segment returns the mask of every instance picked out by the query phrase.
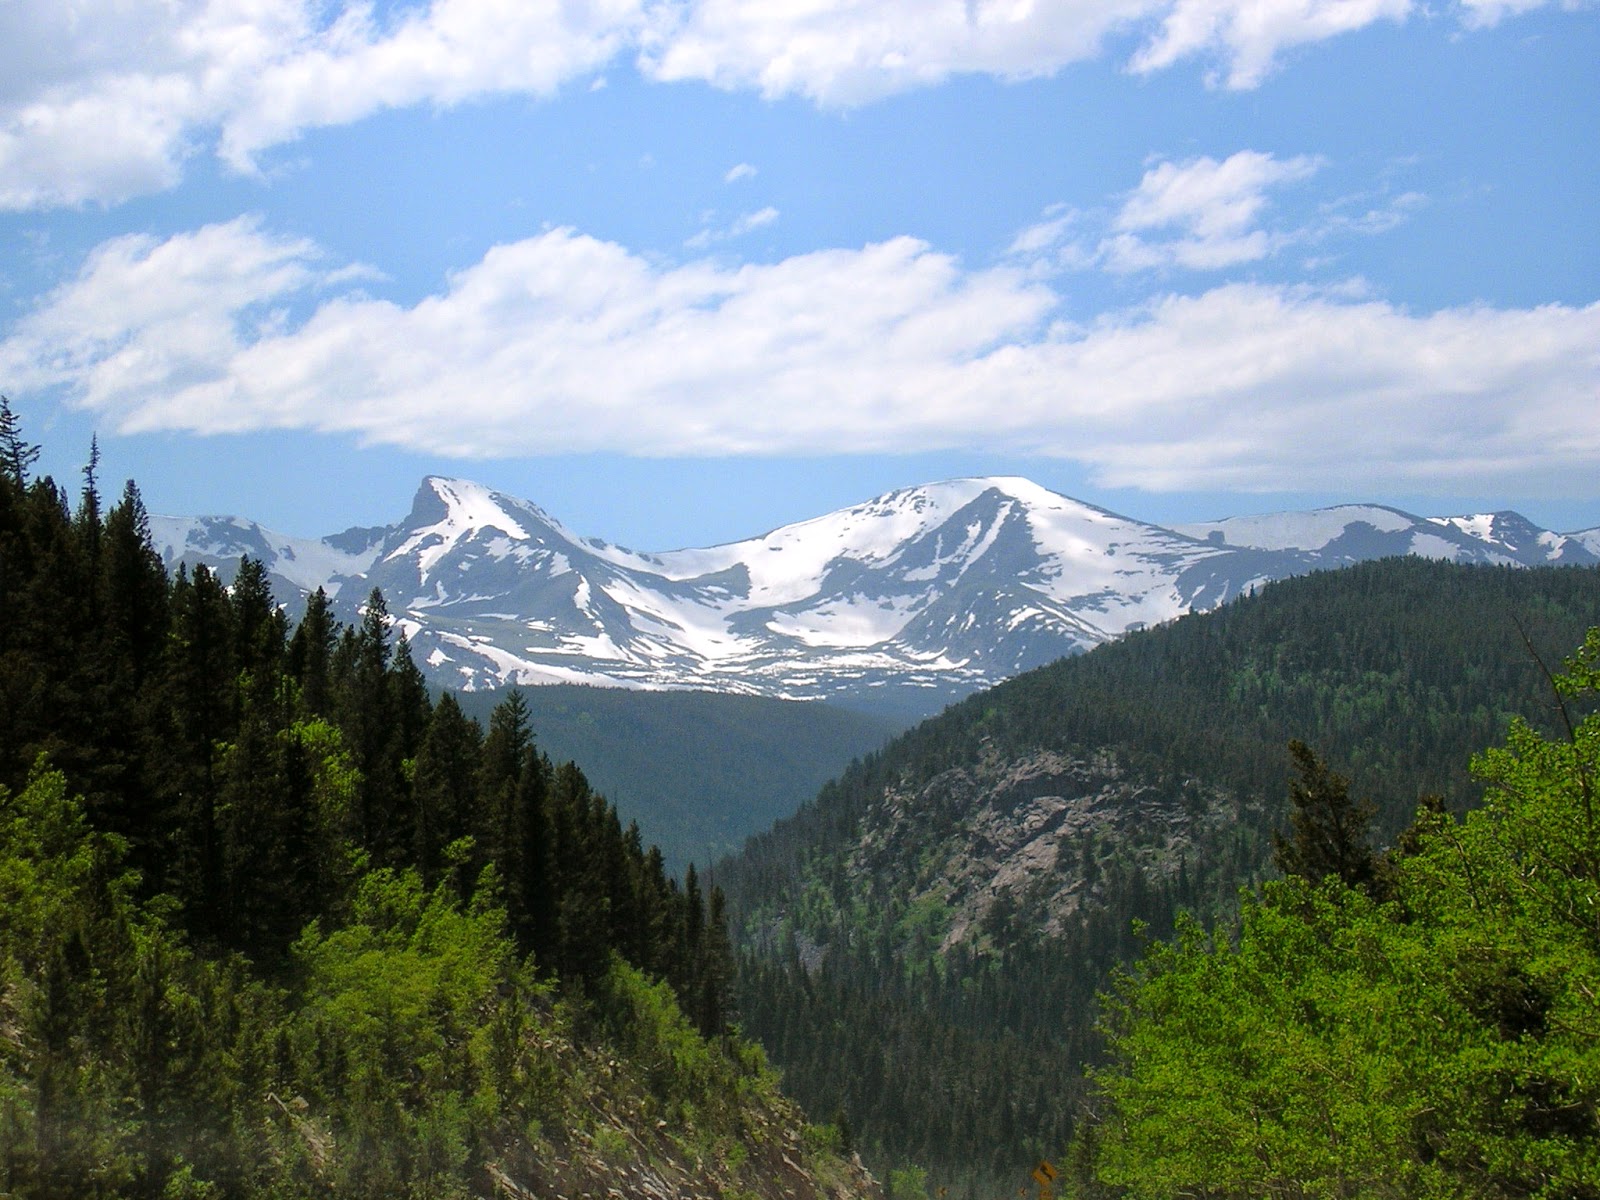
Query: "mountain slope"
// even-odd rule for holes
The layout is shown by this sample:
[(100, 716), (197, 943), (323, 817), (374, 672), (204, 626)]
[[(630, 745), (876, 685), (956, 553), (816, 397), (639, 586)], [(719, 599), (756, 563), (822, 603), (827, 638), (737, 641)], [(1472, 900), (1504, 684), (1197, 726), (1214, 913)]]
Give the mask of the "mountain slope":
[[(902, 736), (822, 790), (815, 801), (716, 870), (744, 932), (744, 1013), (803, 1104), (840, 1096), (864, 1143), (886, 1160), (917, 1158), (977, 1187), (1035, 1155), (1062, 1152), (1081, 1087), (1080, 1064), (1094, 1057), (1095, 998), (1112, 966), (1135, 955), (1134, 918), (1163, 936), (1180, 906), (1208, 915), (1228, 910), (1239, 887), (1267, 869), (1271, 831), (1282, 824), (1290, 738), (1304, 738), (1379, 805), (1379, 837), (1392, 839), (1424, 792), (1439, 792), (1456, 809), (1476, 801), (1466, 764), (1472, 753), (1499, 740), (1512, 713), (1548, 725), (1547, 687), (1518, 625), (1548, 661), (1559, 661), (1600, 618), (1600, 571), (1487, 568), (1393, 558), (1273, 584), (1216, 611), (1194, 615), (1026, 674), (966, 700)], [(873, 1073), (870, 1046), (885, 1040), (901, 1048), (892, 1080)], [(1028, 1080), (1048, 1079), (1047, 1099), (1030, 1099)]]
[(1168, 529), (1113, 514), (1013, 477), (962, 479), (905, 489), (757, 537), (716, 547), (647, 555), (579, 536), (533, 504), (465, 481), (431, 477), (422, 482), (407, 518), (385, 529), (356, 529), (321, 541), (289, 538), (228, 518), (157, 521), (155, 532), (165, 560), (223, 566), (243, 553), (262, 558), (281, 598), (324, 585), (350, 620), (371, 588), (380, 588), (434, 682), (461, 689), (561, 682), (640, 688), (688, 688), (799, 699), (831, 698), (922, 714), (973, 690), (1191, 611), (1206, 610), (1272, 580), (1392, 554), (1524, 566), (1600, 562), (1600, 553), (1583, 539), (1541, 531), (1515, 513), (1429, 519), (1378, 506), (1345, 506), (1311, 513), (1242, 518)]

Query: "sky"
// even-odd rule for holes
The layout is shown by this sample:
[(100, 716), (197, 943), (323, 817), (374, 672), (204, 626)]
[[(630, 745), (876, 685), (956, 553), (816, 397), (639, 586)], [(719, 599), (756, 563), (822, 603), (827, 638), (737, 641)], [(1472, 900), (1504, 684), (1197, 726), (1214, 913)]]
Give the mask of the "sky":
[(132, 476), (154, 513), (241, 515), (301, 537), (399, 520), (428, 473), (470, 478), (537, 503), (575, 531), (646, 551), (731, 541), (902, 487), (956, 476), (1014, 474), (1127, 515), (1164, 523), (1357, 501), (1433, 515), (1512, 508), (1558, 532), (1600, 527), (1600, 6), (1588, 0), (412, 0), (7, 0), (0, 8), (0, 384), (48, 472), (75, 493), (94, 437), (104, 492)]

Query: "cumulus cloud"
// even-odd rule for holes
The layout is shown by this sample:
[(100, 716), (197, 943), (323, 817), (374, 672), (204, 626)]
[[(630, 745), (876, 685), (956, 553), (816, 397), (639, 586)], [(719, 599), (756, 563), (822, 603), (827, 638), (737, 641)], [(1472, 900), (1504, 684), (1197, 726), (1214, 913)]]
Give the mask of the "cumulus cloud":
[(955, 74), (981, 72), (1014, 79), (1049, 74), (1062, 66), (1098, 55), (1109, 32), (1131, 28), (1165, 6), (1165, 0), (1054, 0), (1048, 3), (989, 0), (695, 0), (691, 3), (652, 5), (641, 41), (640, 64), (649, 76), (664, 81), (701, 80), (726, 89), (756, 89), (769, 98), (797, 93), (831, 107), (857, 104), (906, 89), (937, 83)]
[(1147, 171), (1138, 187), (1126, 198), (1112, 223), (1112, 236), (1102, 245), (1102, 254), (1110, 269), (1124, 271), (1171, 265), (1194, 269), (1215, 269), (1264, 258), (1283, 242), (1283, 237), (1257, 227), (1270, 188), (1310, 177), (1322, 164), (1312, 156), (1297, 156), (1286, 160), (1245, 149), (1220, 162), (1207, 156), (1182, 163), (1163, 162)]
[(605, 64), (630, 42), (641, 19), (641, 0), (437, 0), (380, 21), (371, 4), (326, 5), (310, 0), (114, 0), (10, 0), (0, 29), (0, 79), (0, 207), (25, 208), (116, 201), (176, 183), (184, 160), (205, 145), (236, 170), (252, 171), (259, 152), (292, 139), (306, 129), (352, 122), (382, 109), (426, 102), (441, 105), (502, 93), (551, 94), (565, 81)]
[[(1050, 74), (1134, 40), (1130, 69), (1148, 74), (1194, 58), (1222, 65), (1219, 79), (1232, 87), (1252, 87), (1292, 48), (1415, 14), (1418, 0), (782, 0), (426, 0), (387, 11), (353, 0), (10, 0), (0, 7), (0, 208), (22, 209), (121, 200), (175, 184), (188, 157), (213, 151), (235, 170), (251, 171), (262, 151), (292, 140), (305, 130), (356, 121), (380, 110), (424, 103), (445, 106), (495, 94), (547, 95), (618, 61), (632, 61), (646, 78), (807, 97), (825, 106), (850, 106), (971, 72), (1018, 79)], [(1456, 0), (1453, 11), (1468, 26), (1483, 26), (1556, 0)]]
[(1011, 256), (1070, 270), (1097, 267), (1119, 273), (1173, 267), (1194, 270), (1216, 270), (1262, 259), (1293, 242), (1325, 236), (1334, 232), (1379, 232), (1399, 221), (1406, 205), (1389, 210), (1387, 225), (1376, 208), (1357, 215), (1331, 210), (1312, 228), (1266, 228), (1261, 223), (1271, 189), (1308, 178), (1322, 167), (1322, 159), (1304, 155), (1283, 159), (1259, 151), (1242, 150), (1224, 160), (1202, 157), (1182, 162), (1163, 161), (1147, 169), (1138, 186), (1121, 198), (1114, 212), (1099, 220), (1060, 205), (1047, 210), (1040, 221), (1019, 233), (1007, 251)]
[(1193, 296), (1166, 296), (1078, 327), (1059, 320), (1060, 296), (1017, 268), (972, 269), (912, 238), (805, 254), (767, 265), (661, 264), (567, 229), (496, 247), (437, 293), (407, 307), (342, 288), (316, 246), (239, 220), (168, 239), (126, 238), (107, 243), (0, 343), (0, 373), (18, 389), (62, 388), (72, 403), (105, 415), (119, 430), (221, 432), (280, 427), (341, 433), (424, 452), (479, 457), (605, 450), (644, 455), (788, 454), (916, 451), (958, 447), (1056, 456), (1090, 464), (1102, 483), (1156, 489), (1503, 489), (1533, 495), (1589, 488), (1600, 460), (1600, 307), (1468, 308), (1413, 314), (1380, 300), (1304, 289), (1231, 284)]
[(742, 161), (729, 169), (724, 176), (724, 182), (731, 184), (744, 179), (753, 178), (758, 172), (757, 168), (751, 164)]

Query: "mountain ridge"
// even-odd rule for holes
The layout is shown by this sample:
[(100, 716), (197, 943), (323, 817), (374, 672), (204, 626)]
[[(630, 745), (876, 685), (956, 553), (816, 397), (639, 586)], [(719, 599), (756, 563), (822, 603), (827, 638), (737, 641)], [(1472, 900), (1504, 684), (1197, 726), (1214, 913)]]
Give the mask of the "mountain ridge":
[[(1226, 921), (1244, 887), (1270, 872), (1274, 832), (1286, 829), (1291, 738), (1304, 740), (1374, 808), (1375, 846), (1400, 842), (1422, 796), (1436, 795), (1452, 813), (1480, 802), (1471, 755), (1498, 743), (1514, 717), (1549, 735), (1560, 731), (1542, 664), (1556, 664), (1600, 618), (1600, 569), (1530, 571), (1458, 565), (1400, 557), (1273, 583), (1222, 609), (1190, 616), (1010, 679), (904, 732), (822, 789), (813, 800), (714, 868), (742, 946), (740, 1011), (803, 1105), (843, 1103), (860, 1143), (877, 1162), (918, 1161), (952, 1180), (951, 1195), (1000, 1195), (1006, 1164), (1065, 1154), (1088, 1093), (1078, 1064), (1098, 1062), (1098, 998), (1115, 966), (1132, 964), (1145, 939), (1170, 937), (1179, 911)], [(892, 1073), (874, 1053), (883, 1043), (898, 1048)]]
[(1014, 476), (970, 477), (905, 488), (749, 538), (704, 548), (641, 552), (580, 535), (535, 504), (466, 480), (431, 474), (420, 483), (407, 517), (389, 526), (357, 528), (321, 539), (290, 538), (238, 518), (152, 518), (152, 534), (167, 566), (204, 563), (228, 577), (242, 553), (261, 558), (281, 601), (324, 587), (348, 620), (373, 588), (380, 588), (422, 667), (438, 684), (465, 689), (558, 682), (655, 689), (689, 688), (925, 711), (1023, 671), (1192, 611), (1209, 609), (1271, 580), (1393, 555), (1527, 566), (1600, 563), (1600, 530), (1555, 534), (1512, 512), (1426, 518), (1384, 505), (1352, 505), (1163, 527), (1111, 512)]

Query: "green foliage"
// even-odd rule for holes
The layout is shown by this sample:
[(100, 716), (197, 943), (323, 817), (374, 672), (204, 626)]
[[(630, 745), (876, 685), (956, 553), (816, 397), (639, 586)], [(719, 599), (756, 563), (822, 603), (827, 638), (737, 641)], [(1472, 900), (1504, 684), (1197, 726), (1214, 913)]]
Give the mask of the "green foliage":
[(646, 1093), (691, 1112), (720, 1162), (757, 1161), (750, 1146), (777, 1136), (743, 1106), (781, 1107), (759, 1051), (729, 1035), (729, 961), (721, 895), (680, 886), (574, 764), (552, 765), (510, 699), (489, 740), (451, 698), (433, 705), (402, 637), (394, 645), (382, 596), (371, 596), (359, 629), (341, 629), (319, 594), (292, 637), (258, 564), (243, 560), (231, 589), (205, 567), (168, 579), (150, 545), (148, 522), (134, 486), (104, 515), (91, 462), (76, 513), (51, 481), (26, 478), (33, 456), (0, 398), (0, 587), (0, 913), (0, 1194), (21, 1200), (487, 1196), (542, 1175), (550, 1142), (580, 1136), (600, 1104), (636, 1118)]
[(207, 1026), (207, 1005), (240, 998), (225, 970), (197, 961), (162, 917), (163, 905), (141, 906), (134, 898), (138, 878), (121, 867), (125, 846), (119, 839), (94, 832), (60, 772), (39, 771), (22, 793), (0, 797), (0, 976), (0, 1191), (21, 1196), (116, 1196), (175, 1171), (184, 1155), (205, 1156), (216, 1131), (212, 1120), (195, 1121), (192, 1107), (214, 1100), (219, 1030)]
[(426, 892), (416, 872), (381, 869), (364, 876), (355, 894), (348, 923), (326, 934), (313, 922), (292, 950), (297, 985), (292, 1015), (284, 1033), (295, 1067), (288, 1083), (328, 1121), (336, 1143), (352, 1148), (331, 1173), (344, 1189), (382, 1194), (452, 1195), (481, 1166), (486, 1140), (499, 1130), (509, 1106), (533, 1100), (505, 1058), (504, 1025), (524, 1023), (523, 1011), (541, 997), (504, 934), (505, 913), (484, 900), (465, 909), (445, 886)]
[(891, 1200), (928, 1200), (927, 1183), (927, 1171), (918, 1165), (893, 1169), (889, 1174), (887, 1193)]
[[(1571, 718), (1566, 737), (1547, 737), (1516, 720), (1504, 746), (1477, 757), (1474, 769), (1490, 784), (1485, 805), (1459, 822), (1425, 808), (1407, 854), (1392, 866), (1394, 900), (1380, 904), (1330, 875), (1318, 886), (1294, 877), (1267, 886), (1260, 900), (1245, 904), (1234, 941), (1185, 923), (1175, 944), (1155, 946), (1119, 986), (1109, 1017), (1115, 1061), (1098, 1078), (1112, 1109), (1099, 1147), (1099, 1176), (1135, 1196), (1206, 1195), (1585, 1197), (1600, 1196), (1600, 828), (1593, 789), (1600, 762), (1600, 715)], [(1566, 705), (1592, 705), (1600, 679), (1600, 630), (1593, 630), (1556, 684)]]
[[(1339, 815), (1346, 850), (1404, 843), (1420, 795), (1437, 794), (1436, 811), (1460, 813), (1482, 801), (1467, 764), (1519, 714), (1544, 735), (1557, 731), (1545, 683), (1517, 625), (1542, 654), (1573, 646), (1600, 613), (1600, 572), (1588, 568), (1512, 571), (1399, 558), (1277, 583), (1214, 612), (1193, 615), (1013, 679), (948, 709), (854, 766), (794, 816), (716, 868), (743, 949), (738, 994), (744, 1025), (765, 1043), (792, 1093), (817, 1114), (844, 1105), (869, 1161), (928, 1163), (956, 1194), (987, 1195), (1037, 1155), (1062, 1155), (1089, 1100), (1080, 1067), (1102, 1058), (1097, 994), (1142, 948), (1129, 932), (1138, 919), (1156, 940), (1173, 936), (1179, 912), (1192, 912), (1205, 927), (1234, 917), (1240, 891), (1272, 875), (1273, 834), (1292, 826), (1289, 782), (1311, 785), (1309, 816)], [(996, 905), (975, 940), (942, 952), (938, 913), (950, 857), (965, 853), (954, 783), (1041, 752), (1114, 764), (1124, 782), (1113, 803), (1155, 813), (1153, 825), (1186, 832), (1188, 849), (1151, 870), (1151, 847), (1094, 829), (1064, 841), (1044, 885), (1076, 877), (1082, 904), (1043, 937), (1047, 913), (1024, 894), (1010, 911)], [(886, 812), (915, 805), (915, 821), (893, 857), (880, 849)], [(1283, 748), (1294, 738), (1314, 743), (1319, 773), (1290, 772)], [(1376, 808), (1366, 846), (1353, 796), (1370, 796)], [(1378, 860), (1374, 891), (1388, 888), (1389, 864)]]
[(652, 1091), (663, 1103), (692, 1102), (708, 1094), (714, 1073), (722, 1064), (679, 1007), (672, 989), (664, 983), (652, 981), (620, 959), (614, 959), (604, 982), (601, 1003), (613, 1038), (644, 1069)]

